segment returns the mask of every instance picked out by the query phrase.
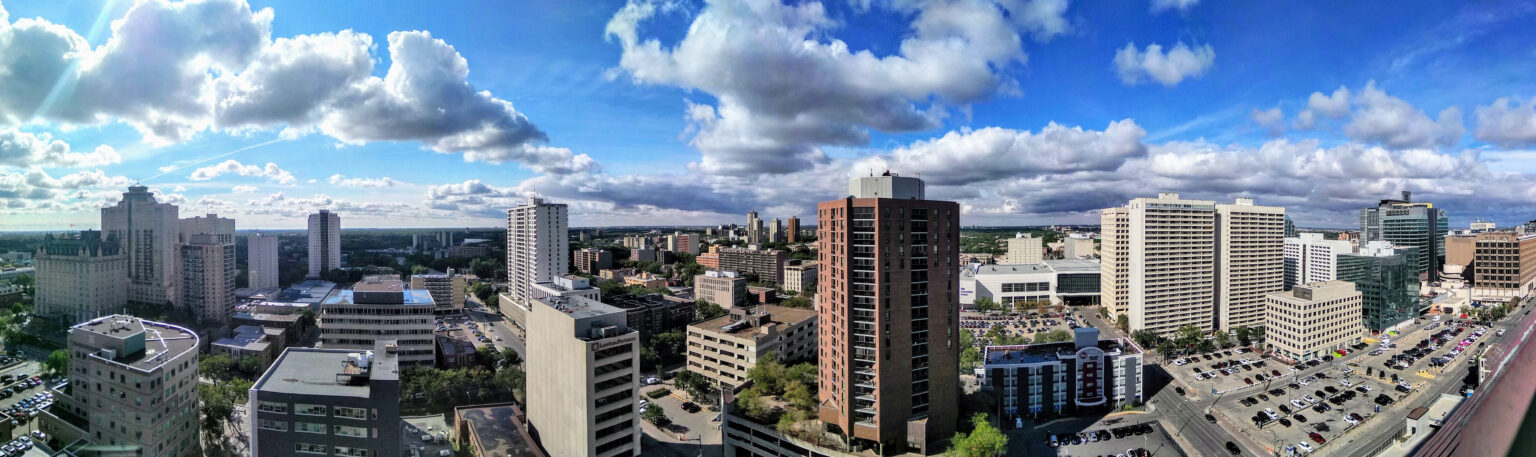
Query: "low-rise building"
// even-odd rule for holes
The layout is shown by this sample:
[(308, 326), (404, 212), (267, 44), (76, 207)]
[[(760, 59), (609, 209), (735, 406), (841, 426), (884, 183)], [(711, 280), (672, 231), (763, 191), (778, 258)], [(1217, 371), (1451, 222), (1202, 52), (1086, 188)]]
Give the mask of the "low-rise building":
[(627, 268), (625, 269), (613, 269), (603, 270), (599, 273), (599, 277), (604, 280), (622, 282), (626, 277), (639, 274), (638, 270), (631, 268)]
[(453, 329), (453, 330), (441, 331), (436, 335), (437, 343), (437, 367), (444, 369), (467, 368), (478, 364), (478, 351), (479, 345), (467, 329)]
[(492, 457), (547, 457), (540, 449), (529, 431), (527, 416), (517, 404), (513, 403), (455, 407), (453, 427), (457, 430), (454, 436), (458, 449), (471, 449), (472, 455)]
[(727, 308), (744, 305), (747, 300), (747, 280), (731, 271), (709, 270), (702, 274), (694, 277), (695, 298), (713, 304)]
[(402, 455), (402, 443), (400, 411), (400, 355), (392, 341), (379, 339), (374, 350), (361, 351), (309, 348), (288, 348), (255, 383), (251, 389), (247, 404), (250, 454), (255, 457), (296, 457), (320, 455), (365, 457)]
[(817, 276), (817, 263), (814, 261), (790, 261), (792, 262), (784, 267), (784, 277), (783, 288), (786, 290), (803, 293), (814, 290)]
[(585, 248), (573, 251), (572, 258), (572, 262), (576, 269), (582, 273), (589, 274), (595, 274), (603, 270), (610, 269), (613, 267), (613, 256), (612, 252), (595, 248)]
[(234, 328), (231, 335), (215, 341), (210, 348), (210, 353), (214, 355), (226, 355), (237, 361), (246, 358), (253, 358), (257, 360), (260, 370), (264, 371), (281, 352), (286, 348), (287, 339), (287, 331), (282, 328), (266, 328), (249, 325), (242, 325)]
[(56, 392), (59, 404), (54, 407), (51, 420), (63, 421), (85, 433), (87, 441), (99, 447), (123, 449), (138, 456), (201, 456), (198, 388), (199, 337), (193, 331), (175, 325), (145, 320), (126, 315), (109, 315), (74, 325), (68, 332), (69, 374), (70, 390)]
[(1289, 291), (1268, 294), (1266, 298), (1265, 331), (1265, 342), (1275, 353), (1294, 362), (1300, 362), (1323, 357), (1333, 350), (1342, 349), (1360, 342), (1364, 334), (1362, 322), (1364, 299), (1353, 283), (1342, 281), (1326, 281), (1295, 286)]
[(407, 289), (401, 280), (365, 280), (354, 285), (352, 289), (336, 291), (321, 304), (318, 323), (321, 333), (320, 347), (330, 349), (368, 350), (374, 348), (379, 340), (389, 340), (398, 345), (398, 356), (401, 363), (431, 366), (435, 361), (435, 304), (427, 290)]
[(743, 275), (753, 274), (757, 276), (760, 281), (770, 283), (780, 283), (787, 254), (782, 250), (767, 250), (747, 248), (723, 248), (718, 250), (719, 260), (718, 269), (733, 271)]
[(997, 408), (1005, 420), (1047, 412), (1059, 414), (1108, 409), (1142, 402), (1144, 393), (1143, 352), (1132, 340), (1123, 338), (1100, 340), (1098, 328), (1082, 327), (1074, 330), (1074, 341), (1014, 346), (991, 346), (984, 349), (981, 383), (992, 387), (996, 393)]
[(1068, 259), (1088, 259), (1095, 257), (1095, 246), (1093, 235), (1089, 233), (1072, 233), (1067, 237), (1062, 239), (1063, 248), (1063, 258)]
[(733, 307), (728, 315), (687, 326), (687, 368), (734, 390), (747, 380), (747, 371), (756, 365), (758, 360), (767, 353), (775, 353), (779, 360), (789, 363), (805, 359), (815, 358), (817, 341), (815, 310), (767, 306)]
[(647, 272), (642, 272), (638, 274), (625, 277), (623, 281), (626, 286), (639, 286), (647, 288), (663, 288), (667, 286), (667, 279)]
[(432, 297), (435, 304), (435, 313), (440, 314), (462, 314), (465, 303), (467, 285), (464, 276), (456, 275), (452, 268), (445, 274), (430, 274), (412, 275), (410, 279), (410, 289), (427, 290)]
[(636, 407), (638, 396), (640, 334), (626, 325), (626, 310), (581, 297), (546, 297), (534, 300), (526, 347), (528, 418), (543, 448), (553, 457), (607, 457), (641, 455), (640, 417)]
[(970, 264), (960, 269), (960, 301), (962, 305), (974, 305), (976, 298), (986, 297), (998, 304), (1010, 306), (1017, 302), (1031, 302), (1044, 301), (1053, 304), (1064, 304), (1076, 306), (1098, 304), (1100, 296), (1100, 265), (1097, 261), (1081, 259), (1066, 259), (1062, 260), (1049, 260), (1033, 264)]
[(696, 305), (692, 302), (686, 301), (670, 300), (659, 294), (647, 294), (645, 295), (626, 295), (606, 298), (601, 302), (626, 311), (626, 327), (637, 331), (641, 344), (647, 344), (654, 335), (683, 329), (694, 320)]

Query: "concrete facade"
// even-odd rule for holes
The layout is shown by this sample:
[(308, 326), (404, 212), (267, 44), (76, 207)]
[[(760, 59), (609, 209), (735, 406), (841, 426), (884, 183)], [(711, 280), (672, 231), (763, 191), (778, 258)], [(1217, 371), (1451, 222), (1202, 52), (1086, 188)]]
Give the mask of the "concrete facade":
[(803, 293), (813, 290), (817, 274), (817, 263), (813, 261), (801, 261), (800, 263), (787, 265), (783, 268), (784, 274), (783, 289)]
[[(1217, 302), (1216, 289), (1217, 274), (1216, 249), (1216, 210), (1214, 201), (1181, 199), (1177, 193), (1164, 193), (1155, 198), (1139, 198), (1131, 200), (1125, 208), (1125, 233), (1115, 233), (1115, 237), (1126, 236), (1125, 259), (1115, 258), (1113, 263), (1105, 262), (1106, 275), (1120, 273), (1121, 266), (1127, 270), (1127, 285), (1124, 305), (1114, 304), (1128, 317), (1131, 331), (1145, 329), (1169, 336), (1181, 326), (1192, 325), (1208, 332), (1215, 328), (1216, 321), (1213, 310)], [(1111, 230), (1104, 230), (1106, 257), (1109, 258)], [(1106, 209), (1103, 217), (1119, 213)]]
[(586, 248), (573, 251), (572, 257), (572, 261), (577, 271), (587, 274), (596, 274), (603, 270), (613, 268), (613, 256), (611, 252), (595, 248)]
[(318, 321), (321, 335), (319, 347), (330, 349), (371, 350), (382, 340), (391, 340), (397, 345), (400, 363), (430, 366), (435, 362), (435, 305), (429, 292), (425, 290), (407, 289), (401, 280), (374, 280), (358, 282), (352, 289), (335, 291), (321, 303)]
[(178, 207), (167, 203), (158, 203), (146, 186), (136, 185), (123, 194), (123, 199), (113, 206), (101, 209), (102, 236), (113, 236), (123, 244), (123, 251), (129, 255), (129, 280), (128, 299), (132, 302), (157, 305), (173, 303), (179, 299), (176, 246), (179, 239)]
[(412, 275), (410, 279), (410, 289), (427, 290), (432, 297), (435, 304), (435, 313), (440, 314), (462, 314), (466, 299), (467, 282), (464, 276), (457, 275), (450, 269), (448, 274), (434, 274)]
[(625, 325), (625, 311), (594, 300), (578, 297), (547, 297), (534, 301), (527, 339), (527, 381), (528, 419), (544, 448), (551, 457), (604, 457), (641, 455), (640, 417), (637, 412), (639, 368), (639, 334)]
[(1487, 232), (1476, 235), (1474, 257), (1472, 264), (1472, 294), (1473, 298), (1494, 297), (1523, 297), (1532, 293), (1536, 288), (1536, 234), (1520, 236), (1510, 232)]
[(1364, 334), (1362, 315), (1363, 297), (1352, 283), (1340, 280), (1299, 285), (1288, 291), (1270, 294), (1266, 297), (1265, 342), (1271, 349), (1294, 361), (1305, 361), (1322, 357), (1332, 350), (1341, 349), (1360, 342)]
[(1075, 329), (1074, 341), (1015, 346), (989, 346), (983, 353), (983, 375), (979, 381), (984, 385), (990, 385), (997, 394), (997, 409), (1003, 416), (1003, 420), (1020, 417), (1034, 417), (1040, 413), (1065, 414), (1087, 410), (1106, 410), (1144, 401), (1143, 351), (1128, 339), (1098, 340), (1098, 329), (1086, 327)]
[(546, 203), (541, 199), (533, 197), (528, 204), (509, 209), (507, 223), (507, 264), (509, 295), (517, 302), (528, 303), (531, 299), (533, 285), (568, 273), (569, 265), (567, 254), (570, 250), (568, 236), (568, 207), (564, 204)]
[(1217, 230), (1217, 329), (1230, 330), (1242, 326), (1253, 327), (1263, 324), (1265, 312), (1265, 295), (1284, 290), (1284, 261), (1285, 209), (1281, 207), (1257, 206), (1250, 198), (1238, 198), (1234, 204), (1216, 204)]
[(729, 308), (744, 305), (747, 300), (747, 281), (732, 271), (709, 270), (703, 274), (694, 276), (694, 286), (695, 298), (723, 307)]
[(115, 235), (104, 235), (95, 231), (84, 231), (76, 238), (55, 239), (49, 234), (35, 253), (35, 310), (38, 315), (57, 317), (67, 322), (79, 322), (120, 311), (128, 304), (130, 259)]
[(1101, 273), (1101, 303), (1113, 317), (1129, 312), (1130, 298), (1129, 281), (1130, 275), (1129, 232), (1130, 228), (1129, 219), (1130, 212), (1125, 208), (1106, 208), (1101, 211), (1101, 236), (1100, 251)]
[(1296, 285), (1335, 280), (1336, 276), (1337, 255), (1352, 253), (1352, 244), (1347, 241), (1325, 239), (1321, 233), (1301, 233), (1296, 237), (1285, 239), (1284, 290), (1289, 290)]
[(98, 446), (125, 446), (141, 456), (202, 456), (199, 438), (200, 427), (197, 389), (199, 336), (186, 328), (124, 315), (109, 315), (75, 325), (68, 332), (70, 394), (56, 392), (59, 403), (53, 412), (87, 433), (89, 441)]
[(209, 235), (213, 237), (213, 243), (224, 244), (235, 244), (236, 223), (234, 219), (219, 217), (215, 214), (210, 213), (205, 216), (192, 217), (179, 220), (178, 239), (180, 243), (189, 243), (194, 235)]
[(339, 215), (326, 210), (321, 210), (317, 213), (308, 216), (308, 271), (307, 278), (318, 278), (324, 273), (341, 267), (340, 241), (341, 227)]
[(306, 348), (290, 348), (282, 354), (251, 388), (247, 405), (251, 455), (255, 457), (298, 457), (320, 455), (363, 457), (402, 455), (403, 442), (399, 403), (401, 388), (399, 377), (400, 362), (396, 347), (382, 339), (373, 350), (361, 351)]
[(1002, 263), (1018, 265), (1037, 264), (1044, 260), (1044, 251), (1043, 238), (1036, 237), (1020, 233), (1015, 238), (1004, 239), (1008, 249)]
[(816, 357), (816, 312), (812, 310), (765, 305), (753, 307), (733, 308), (728, 315), (689, 325), (687, 336), (687, 368), (731, 389), (739, 388), (747, 379), (748, 371), (767, 353), (774, 353), (779, 360), (788, 364)]
[(766, 250), (747, 248), (722, 248), (717, 251), (719, 258), (719, 269), (733, 271), (743, 275), (751, 273), (756, 274), (760, 281), (780, 284), (786, 259), (786, 253), (782, 250)]
[(1026, 265), (984, 264), (971, 264), (960, 269), (960, 305), (973, 305), (978, 298), (986, 297), (1001, 305), (1010, 306), (1018, 302), (1044, 301), (1053, 304), (1069, 303), (1075, 305), (1084, 305), (1098, 303), (1101, 297), (1102, 267), (1099, 262), (1081, 259), (1061, 259)]
[(234, 243), (221, 243), (216, 235), (197, 234), (189, 237), (189, 241), (180, 245), (181, 300), (178, 305), (185, 309), (195, 318), (204, 322), (228, 323), (236, 304), (235, 296), (236, 256)]
[(279, 261), (280, 245), (279, 238), (272, 236), (264, 236), (258, 234), (247, 237), (248, 250), (247, 254), (248, 288), (279, 288)]

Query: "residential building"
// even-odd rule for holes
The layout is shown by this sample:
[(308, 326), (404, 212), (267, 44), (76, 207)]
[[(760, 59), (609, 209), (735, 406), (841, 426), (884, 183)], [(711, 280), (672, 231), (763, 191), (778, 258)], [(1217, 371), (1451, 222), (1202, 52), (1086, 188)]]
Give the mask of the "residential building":
[(627, 248), (632, 249), (642, 249), (654, 247), (653, 241), (651, 237), (643, 235), (627, 235), (622, 238), (622, 245)]
[(334, 349), (367, 350), (375, 347), (380, 340), (389, 340), (397, 344), (400, 363), (430, 366), (435, 362), (435, 303), (427, 290), (407, 289), (402, 281), (391, 279), (366, 279), (350, 288), (334, 292), (321, 303), (318, 321), (321, 335), (319, 348)]
[(1252, 327), (1262, 325), (1265, 313), (1265, 295), (1284, 290), (1285, 209), (1281, 207), (1255, 205), (1251, 198), (1237, 198), (1234, 204), (1216, 204), (1217, 250), (1216, 254), (1217, 280), (1217, 328), (1227, 330), (1243, 326)]
[(985, 297), (1000, 305), (1011, 307), (1018, 302), (1032, 303), (1041, 302), (1053, 305), (1062, 304), (1076, 306), (1094, 305), (1100, 300), (1102, 266), (1096, 261), (1080, 259), (1055, 259), (1033, 264), (1016, 265), (1006, 264), (972, 264), (961, 267), (959, 272), (960, 302), (962, 306), (973, 305), (976, 299)]
[(1006, 239), (1007, 251), (1003, 263), (1018, 265), (1037, 264), (1044, 260), (1043, 238), (1035, 237), (1029, 234), (1019, 233), (1013, 238)]
[(508, 210), (508, 221), (507, 264), (509, 293), (515, 301), (526, 304), (531, 298), (533, 285), (569, 273), (569, 266), (566, 252), (570, 252), (568, 232), (568, 208), (566, 204), (547, 203), (539, 198), (534, 198), (526, 205), (515, 207)]
[(860, 448), (876, 447), (889, 453), (911, 450), (924, 453), (937, 452), (940, 444), (954, 433), (958, 420), (958, 286), (959, 204), (926, 199), (922, 180), (886, 172), (882, 175), (851, 179), (848, 197), (818, 204), (818, 278), (817, 282), (819, 418), (847, 432)]
[(1376, 207), (1360, 210), (1361, 242), (1386, 241), (1398, 248), (1416, 248), (1414, 262), (1418, 272), (1427, 282), (1438, 282), (1445, 255), (1444, 237), (1449, 230), (1447, 217), (1444, 210), (1435, 208), (1432, 203), (1412, 202), (1410, 192), (1404, 191), (1401, 199), (1382, 199)]
[(128, 301), (154, 305), (170, 304), (179, 299), (177, 270), (180, 266), (176, 261), (179, 224), (177, 206), (166, 203), (158, 203), (145, 185), (131, 185), (118, 204), (101, 209), (102, 236), (113, 236), (122, 243), (122, 251), (129, 256), (129, 278)]
[(817, 264), (813, 261), (790, 261), (791, 263), (783, 268), (784, 274), (783, 289), (800, 293), (805, 293), (814, 289), (815, 281), (817, 277)]
[(707, 270), (705, 273), (694, 277), (694, 290), (696, 299), (728, 308), (742, 306), (747, 303), (747, 280), (731, 271)]
[(130, 259), (116, 235), (92, 231), (82, 231), (77, 238), (56, 238), (47, 234), (35, 254), (34, 302), (36, 314), (58, 318), (65, 322), (79, 322), (120, 311), (128, 304)]
[(236, 256), (234, 243), (220, 243), (217, 235), (196, 234), (189, 237), (189, 241), (180, 245), (181, 300), (178, 305), (186, 310), (196, 319), (203, 322), (215, 322), (227, 324), (234, 311), (236, 303), (235, 296)]
[(239, 325), (234, 328), (231, 335), (217, 340), (210, 347), (210, 355), (226, 355), (237, 361), (246, 358), (254, 358), (260, 366), (260, 370), (264, 371), (283, 350), (286, 346), (287, 340), (287, 331), (282, 328), (267, 328), (250, 325)]
[(628, 260), (635, 262), (653, 262), (658, 260), (658, 250), (654, 248), (648, 247), (646, 248), (640, 248), (632, 249)]
[(307, 278), (319, 278), (323, 273), (341, 268), (340, 240), (341, 228), (339, 215), (323, 209), (317, 213), (308, 215), (308, 271)]
[(1351, 282), (1363, 296), (1363, 325), (1372, 332), (1382, 332), (1408, 322), (1425, 309), (1427, 302), (1419, 298), (1420, 282), (1417, 268), (1418, 248), (1395, 248), (1383, 241), (1372, 241), (1363, 246), (1359, 254), (1338, 254), (1336, 280)]
[(1323, 357), (1335, 350), (1359, 343), (1364, 335), (1363, 318), (1363, 296), (1352, 283), (1336, 280), (1297, 285), (1288, 291), (1273, 293), (1266, 296), (1266, 313), (1263, 325), (1265, 329), (1265, 343), (1276, 353), (1293, 362), (1302, 362)]
[(628, 268), (624, 269), (610, 269), (599, 272), (599, 278), (606, 281), (610, 281), (623, 282), (624, 278), (638, 274), (639, 274), (639, 270), (632, 268)]
[(692, 301), (671, 299), (659, 294), (647, 294), (645, 295), (624, 295), (604, 298), (602, 303), (626, 311), (625, 326), (636, 331), (641, 344), (648, 344), (652, 336), (662, 333), (681, 330), (694, 321), (696, 304)]
[(1512, 232), (1486, 232), (1476, 235), (1474, 259), (1472, 263), (1472, 298), (1524, 297), (1532, 293), (1536, 286), (1536, 234), (1520, 236)]
[(1285, 239), (1284, 264), (1284, 289), (1288, 290), (1297, 285), (1335, 280), (1336, 260), (1338, 255), (1352, 253), (1353, 248), (1349, 241), (1323, 239), (1322, 233), (1302, 233), (1295, 237)]
[(790, 364), (803, 359), (814, 359), (816, 355), (816, 312), (812, 310), (765, 305), (761, 306), (731, 308), (728, 315), (689, 325), (687, 337), (687, 369), (700, 374), (727, 388), (736, 390), (748, 379), (747, 374), (765, 354), (774, 353), (778, 360)]
[(767, 241), (771, 243), (780, 242), (784, 241), (785, 237), (783, 231), (783, 225), (781, 220), (777, 218), (773, 218), (768, 228)]
[(746, 248), (723, 248), (718, 250), (719, 258), (719, 269), (724, 270), (735, 271), (742, 275), (755, 274), (761, 282), (774, 283), (780, 283), (782, 276), (782, 270), (786, 260), (786, 252), (782, 250), (769, 250)]
[(195, 332), (182, 327), (119, 314), (100, 317), (74, 325), (68, 330), (67, 343), (71, 389), (54, 391), (59, 404), (53, 408), (52, 415), (86, 433), (87, 441), (97, 446), (124, 449), (140, 456), (202, 456), (199, 437), (198, 356), (199, 338)]
[(10, 305), (21, 300), (26, 289), (24, 286), (18, 285), (4, 284), (6, 285), (0, 285), (0, 305)]
[(1126, 207), (1102, 209), (1101, 214), (1101, 236), (1100, 251), (1101, 273), (1101, 303), (1112, 316), (1127, 315), (1130, 311), (1130, 212)]
[(641, 451), (640, 417), (637, 411), (640, 339), (637, 331), (626, 326), (626, 310), (581, 297), (546, 297), (534, 300), (526, 346), (528, 420), (548, 454), (553, 457), (586, 457), (638, 456)]
[(463, 312), (466, 299), (467, 280), (464, 276), (456, 274), (452, 268), (445, 274), (430, 274), (412, 275), (410, 279), (410, 288), (417, 290), (426, 290), (431, 296), (435, 305), (435, 313), (440, 314), (458, 314)]
[(402, 456), (403, 430), (400, 414), (401, 383), (399, 377), (402, 361), (397, 347), (388, 340), (379, 340), (372, 350), (363, 351), (296, 347), (285, 350), (251, 388), (247, 405), (250, 455), (257, 457), (299, 457), (317, 455), (367, 457)]
[(786, 226), (785, 230), (787, 243), (797, 243), (802, 241), (800, 222), (799, 216), (791, 216), (786, 221)]
[[(1192, 325), (1208, 332), (1216, 328), (1215, 307), (1217, 303), (1216, 210), (1214, 201), (1181, 199), (1177, 193), (1163, 193), (1155, 198), (1135, 198), (1124, 209), (1125, 228), (1102, 228), (1104, 248), (1103, 276), (1126, 275), (1125, 303), (1115, 302), (1113, 308), (1128, 316), (1130, 330), (1150, 330), (1162, 335), (1171, 335), (1181, 326)], [(1101, 213), (1106, 225), (1119, 223), (1120, 209), (1110, 208)], [(1123, 237), (1126, 244), (1124, 249), (1111, 254)]]
[(577, 271), (587, 274), (595, 274), (600, 271), (613, 268), (613, 257), (612, 252), (596, 248), (586, 248), (573, 251), (573, 262)]
[(748, 219), (746, 227), (747, 235), (747, 243), (756, 245), (763, 242), (764, 231), (763, 224), (756, 211), (748, 211)]
[(700, 251), (700, 243), (702, 240), (698, 235), (692, 234), (684, 234), (680, 232), (675, 232), (674, 234), (667, 237), (666, 250), (676, 253), (685, 253), (691, 255), (698, 255)]
[(1099, 329), (1091, 327), (1074, 328), (1074, 341), (1013, 346), (989, 346), (984, 349), (981, 384), (992, 386), (997, 403), (996, 409), (1006, 423), (1015, 418), (1034, 417), (1043, 412), (1054, 414), (1072, 414), (1091, 411), (1107, 411), (1131, 404), (1141, 403), (1144, 397), (1143, 350), (1128, 338), (1099, 340)]
[(1068, 259), (1080, 259), (1093, 258), (1095, 255), (1095, 244), (1092, 234), (1086, 233), (1073, 233), (1063, 239), (1063, 258)]
[(663, 288), (667, 286), (667, 279), (647, 272), (641, 272), (638, 274), (624, 277), (624, 284), (628, 286), (632, 286), (636, 285), (648, 288)]
[(720, 269), (720, 256), (716, 248), (719, 246), (712, 246), (710, 252), (703, 253), (697, 256), (695, 261), (707, 270), (716, 270)]
[(211, 213), (204, 216), (183, 219), (179, 219), (178, 226), (178, 240), (181, 244), (190, 242), (193, 235), (203, 234), (213, 236), (213, 243), (226, 244), (235, 244), (236, 220), (227, 218), (221, 218)]
[(247, 236), (248, 250), (247, 256), (248, 288), (279, 288), (279, 237), (257, 235)]

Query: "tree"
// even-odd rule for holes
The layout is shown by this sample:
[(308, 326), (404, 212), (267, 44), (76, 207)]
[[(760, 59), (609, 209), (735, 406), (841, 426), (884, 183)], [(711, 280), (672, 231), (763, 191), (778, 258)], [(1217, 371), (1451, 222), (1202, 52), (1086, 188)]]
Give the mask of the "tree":
[(205, 357), (200, 359), (199, 364), (199, 373), (208, 378), (216, 382), (221, 382), (230, 380), (233, 376), (231, 371), (235, 366), (235, 362), (230, 356), (221, 354)]
[(670, 419), (666, 416), (663, 408), (658, 404), (648, 404), (644, 413), (643, 412), (642, 418), (658, 427), (664, 427), (670, 424)]
[(1203, 331), (1198, 327), (1192, 324), (1188, 324), (1181, 327), (1177, 330), (1175, 339), (1178, 345), (1185, 347), (1189, 347), (1197, 344), (1203, 337)]
[(1034, 343), (1046, 343), (1063, 342), (1072, 340), (1072, 334), (1065, 330), (1057, 329), (1046, 332), (1034, 334)]
[(413, 265), (410, 270), (412, 275), (422, 275), (427, 274), (432, 270), (428, 267), (423, 265)]
[(779, 306), (794, 308), (809, 309), (812, 307), (811, 299), (804, 294), (798, 294), (784, 300), (779, 303)]
[(511, 348), (504, 348), (501, 353), (501, 360), (505, 362), (508, 365), (521, 365), (522, 361), (520, 354)]
[(1141, 347), (1150, 349), (1157, 346), (1159, 342), (1163, 340), (1155, 331), (1145, 329), (1141, 329), (1131, 333), (1132, 340), (1136, 342)]
[(1249, 346), (1252, 341), (1252, 330), (1245, 325), (1236, 328), (1237, 339), (1240, 346)]
[(695, 401), (708, 401), (715, 395), (715, 389), (712, 381), (708, 378), (688, 370), (685, 370), (678, 373), (673, 379), (674, 385), (682, 389)]
[(1170, 358), (1175, 348), (1174, 344), (1168, 340), (1161, 340), (1161, 341), (1158, 347), (1159, 350), (1162, 354), (1165, 360)]
[(1120, 331), (1125, 333), (1129, 333), (1129, 318), (1127, 314), (1118, 315), (1116, 324)]
[(712, 319), (726, 315), (727, 311), (718, 305), (702, 300), (697, 300), (695, 310), (696, 312), (695, 321), (702, 321)]
[(966, 346), (960, 355), (960, 364), (963, 373), (970, 373), (980, 364), (982, 355), (980, 350), (973, 346)]
[(471, 293), (483, 304), (486, 304), (495, 292), (493, 287), (489, 284), (485, 282), (476, 282), (470, 289)]
[(969, 434), (962, 432), (956, 433), (952, 440), (946, 455), (957, 457), (995, 457), (1003, 455), (1007, 448), (1008, 438), (999, 430), (992, 425), (984, 413), (978, 413), (972, 417), (973, 430)]
[(982, 312), (984, 313), (989, 312), (997, 308), (996, 303), (989, 297), (982, 296), (975, 299), (973, 305), (978, 312)]
[(52, 352), (42, 364), (43, 367), (46, 371), (57, 374), (64, 374), (68, 372), (69, 355), (67, 351), (60, 349)]
[(1230, 342), (1230, 338), (1228, 333), (1224, 331), (1218, 331), (1215, 335), (1216, 345), (1219, 347), (1224, 347), (1228, 346)]
[(259, 359), (255, 357), (243, 357), (237, 360), (237, 366), (239, 371), (246, 375), (254, 378), (262, 373), (263, 368)]

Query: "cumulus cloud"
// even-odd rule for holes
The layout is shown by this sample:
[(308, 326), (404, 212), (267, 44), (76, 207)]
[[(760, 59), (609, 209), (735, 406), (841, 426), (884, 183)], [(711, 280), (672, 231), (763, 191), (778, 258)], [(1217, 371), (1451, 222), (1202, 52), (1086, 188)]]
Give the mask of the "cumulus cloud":
[(1267, 110), (1252, 109), (1249, 115), (1250, 120), (1255, 124), (1264, 129), (1269, 136), (1278, 136), (1285, 132), (1285, 126), (1283, 113), (1279, 107), (1275, 107)]
[(1419, 148), (1455, 145), (1465, 132), (1460, 109), (1454, 106), (1445, 109), (1433, 120), (1405, 100), (1392, 96), (1377, 88), (1375, 82), (1371, 81), (1353, 98), (1355, 109), (1348, 124), (1344, 128), (1345, 134), (1357, 140), (1382, 144), (1394, 148)]
[(1199, 0), (1152, 0), (1151, 5), (1151, 11), (1154, 13), (1171, 9), (1181, 11), (1186, 11), (1199, 3)]
[(189, 175), (189, 179), (196, 181), (207, 181), (226, 174), (243, 176), (262, 177), (271, 182), (282, 184), (293, 184), (296, 180), (289, 172), (278, 167), (275, 163), (269, 162), (264, 166), (246, 165), (230, 158), (218, 164), (196, 169)]
[(1191, 47), (1181, 41), (1165, 53), (1161, 44), (1148, 44), (1144, 50), (1139, 50), (1133, 41), (1116, 52), (1113, 62), (1118, 75), (1123, 83), (1130, 85), (1140, 84), (1149, 79), (1170, 87), (1178, 84), (1187, 78), (1201, 77), (1214, 63), (1215, 51), (1209, 44)]
[(392, 187), (406, 183), (387, 177), (373, 179), (367, 178), (348, 178), (340, 174), (334, 174), (327, 181), (332, 185), (341, 187), (362, 188), (383, 188)]
[(1481, 141), (1511, 148), (1518, 147), (1528, 147), (1536, 145), (1536, 96), (1523, 102), (1518, 98), (1499, 98), (1492, 105), (1475, 108), (1476, 122), (1475, 138)]
[(855, 49), (830, 35), (838, 24), (818, 1), (787, 5), (775, 0), (722, 0), (706, 3), (680, 42), (670, 46), (639, 34), (640, 25), (663, 10), (653, 2), (633, 0), (611, 17), (604, 34), (623, 48), (619, 66), (611, 75), (628, 75), (635, 83), (674, 86), (711, 93), (719, 102), (709, 111), (690, 106), (688, 112), (690, 143), (703, 153), (694, 167), (707, 173), (737, 175), (790, 172), (808, 169), (829, 160), (820, 148), (825, 145), (867, 145), (870, 129), (886, 132), (905, 132), (937, 128), (945, 105), (963, 105), (986, 99), (1017, 86), (999, 70), (1025, 61), (1021, 32), (1042, 40), (1068, 31), (1064, 2), (981, 1), (902, 3), (889, 6), (912, 16), (911, 33), (892, 54), (882, 55)]
[(245, 185), (239, 185), (231, 187), (231, 193), (239, 194), (248, 193), (254, 193), (259, 190), (257, 186)]
[(1350, 91), (1345, 87), (1341, 86), (1330, 95), (1319, 92), (1314, 92), (1308, 97), (1307, 108), (1299, 113), (1295, 124), (1298, 129), (1314, 129), (1319, 116), (1334, 119), (1341, 118), (1349, 114), (1350, 104)]
[(54, 139), (47, 133), (36, 134), (20, 131), (14, 128), (0, 128), (0, 166), (8, 166), (20, 168), (39, 167), (94, 167), (115, 164), (122, 161), (121, 156), (110, 146), (102, 145), (89, 152), (80, 152), (72, 151), (71, 146), (62, 140)]
[(887, 169), (909, 174), (920, 174), (929, 183), (935, 185), (960, 185), (1018, 176), (1033, 176), (1038, 174), (1116, 169), (1129, 159), (1146, 155), (1146, 149), (1140, 141), (1147, 133), (1131, 119), (1112, 122), (1102, 132), (1050, 123), (1037, 133), (992, 127), (976, 130), (953, 131), (935, 139), (918, 141), (908, 146), (899, 148), (888, 154), (865, 160), (854, 167), (878, 171)]

